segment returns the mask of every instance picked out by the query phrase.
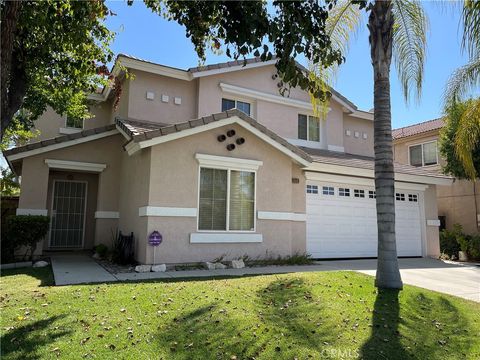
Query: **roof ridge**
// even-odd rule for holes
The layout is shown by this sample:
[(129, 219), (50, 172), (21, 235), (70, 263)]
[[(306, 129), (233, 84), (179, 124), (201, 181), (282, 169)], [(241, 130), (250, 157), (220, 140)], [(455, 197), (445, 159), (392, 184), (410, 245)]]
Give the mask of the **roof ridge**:
[(396, 131), (411, 127), (412, 127), (427, 123), (440, 120), (443, 120), (443, 117), (437, 117), (439, 118), (432, 119), (418, 123), (413, 124), (398, 128), (392, 129), (392, 131)]

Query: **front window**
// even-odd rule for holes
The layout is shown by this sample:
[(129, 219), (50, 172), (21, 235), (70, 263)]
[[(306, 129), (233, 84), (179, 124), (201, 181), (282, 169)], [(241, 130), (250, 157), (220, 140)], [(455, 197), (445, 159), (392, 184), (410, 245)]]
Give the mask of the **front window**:
[(66, 126), (67, 128), (82, 129), (83, 127), (83, 119), (79, 118), (69, 117), (67, 115), (66, 122)]
[(222, 98), (222, 111), (232, 110), (230, 109), (236, 108), (241, 111), (250, 116), (251, 111), (251, 107), (250, 103), (245, 102), (241, 101)]
[(435, 141), (426, 143), (412, 146), (411, 145), (409, 149), (410, 161), (410, 165), (418, 167), (422, 166), (435, 165), (438, 163), (437, 154), (437, 143), (438, 142)]
[(300, 114), (298, 116), (298, 139), (319, 142), (320, 140), (320, 133), (319, 118), (317, 117)]
[(200, 173), (199, 219), (198, 226), (199, 230), (222, 231), (254, 231), (255, 187), (255, 173), (248, 171), (227, 170), (207, 168), (201, 168)]

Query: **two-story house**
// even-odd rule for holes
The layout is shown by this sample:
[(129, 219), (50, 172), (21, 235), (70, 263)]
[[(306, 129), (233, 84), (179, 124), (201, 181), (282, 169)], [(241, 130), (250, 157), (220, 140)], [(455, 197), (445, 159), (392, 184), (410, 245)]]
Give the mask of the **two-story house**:
[[(373, 162), (373, 114), (361, 110), (334, 90), (325, 121), (314, 116), (308, 92), (293, 88), (287, 98), (279, 94), (274, 61), (237, 61), (184, 70), (169, 67), (120, 54), (112, 71), (123, 81), (118, 106), (114, 107), (115, 97), (110, 88), (90, 96), (93, 118), (83, 122), (65, 118), (49, 111), (36, 124), (42, 135), (33, 143), (4, 152), (10, 165), (22, 179), (18, 214), (43, 214), (51, 216), (51, 230), (38, 251), (88, 249), (99, 243), (111, 246), (112, 235), (117, 229), (125, 233), (133, 232), (136, 239), (136, 259), (142, 263), (172, 263), (208, 261), (222, 255), (229, 259), (246, 255), (254, 258), (272, 254), (282, 256), (307, 252), (316, 258), (376, 257), (377, 240)], [(399, 256), (439, 256), (436, 185), (450, 185), (450, 178), (424, 168), (396, 164), (396, 225)], [(155, 253), (148, 243), (148, 237), (155, 229), (163, 235), (163, 242)], [(134, 76), (124, 78), (120, 64)]]
[[(440, 118), (393, 130), (392, 134), (394, 141), (394, 155), (395, 161), (403, 164), (407, 164), (416, 167), (441, 172), (441, 168), (445, 160), (440, 157), (438, 150), (438, 145), (439, 133), (444, 125), (444, 120)], [(479, 209), (480, 199), (480, 182), (456, 179), (453, 184), (446, 186), (437, 186), (437, 192), (438, 214), (444, 228), (451, 229), (455, 223), (462, 225), (463, 231), (468, 234), (478, 233), (480, 228), (480, 213)]]

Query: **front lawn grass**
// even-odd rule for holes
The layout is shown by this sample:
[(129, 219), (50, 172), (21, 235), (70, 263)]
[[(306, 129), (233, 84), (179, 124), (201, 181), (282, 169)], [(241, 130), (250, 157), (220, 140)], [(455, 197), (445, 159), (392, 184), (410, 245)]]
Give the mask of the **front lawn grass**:
[(121, 283), (113, 284), (52, 287), (52, 275), (49, 268), (4, 271), (1, 280), (1, 359), (78, 359), (85, 358), (108, 359), (363, 359), (480, 359), (480, 304), (410, 286), (398, 293), (394, 291), (376, 292), (372, 277), (351, 272), (319, 272), (209, 280)]

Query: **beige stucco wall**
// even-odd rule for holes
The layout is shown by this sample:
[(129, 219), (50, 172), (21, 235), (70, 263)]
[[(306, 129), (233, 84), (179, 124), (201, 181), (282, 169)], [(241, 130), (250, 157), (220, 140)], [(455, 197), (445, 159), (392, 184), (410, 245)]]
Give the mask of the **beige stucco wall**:
[[(114, 135), (108, 137), (36, 155), (23, 159), (21, 175), (21, 192), (19, 202), (19, 209), (46, 209), (50, 215), (51, 204), (48, 200), (49, 187), (52, 183), (48, 166), (45, 163), (45, 159), (63, 160), (106, 164), (107, 166), (100, 175), (95, 175), (96, 179), (92, 185), (99, 190), (95, 199), (88, 197), (87, 208), (104, 211), (118, 211), (119, 185), (119, 157), (123, 151), (122, 146), (125, 139), (120, 135)], [(103, 242), (108, 245), (111, 239), (110, 230), (117, 227), (118, 220), (104, 219), (91, 219), (96, 243)], [(75, 171), (66, 170), (65, 173), (77, 176)], [(86, 246), (94, 244), (88, 239)], [(41, 244), (37, 247), (41, 249), (45, 246)]]
[[(344, 113), (344, 129), (343, 133), (344, 143), (344, 148), (346, 153), (355, 154), (366, 156), (374, 156), (373, 137), (373, 121), (364, 119), (355, 118)], [(351, 131), (349, 137), (345, 134), (347, 130)], [(359, 132), (359, 138), (355, 137), (355, 132)], [(364, 139), (364, 135), (365, 133), (368, 139)]]
[[(394, 141), (394, 160), (399, 163), (404, 164), (409, 164), (409, 147), (411, 146), (420, 144), (436, 140), (438, 140), (438, 131), (433, 131), (435, 132), (430, 132), (397, 140)], [(445, 161), (440, 157), (440, 154), (438, 154), (440, 165), (429, 166), (425, 167), (432, 170), (441, 170), (441, 166)]]
[[(256, 201), (257, 211), (305, 212), (304, 194), (304, 178), (297, 165), (292, 166), (292, 160), (239, 126), (233, 125), (202, 133), (152, 147), (151, 156), (149, 206), (197, 208), (198, 196), (198, 172), (199, 166), (195, 157), (195, 153), (259, 160), (264, 161), (257, 173), (257, 188)], [(264, 220), (256, 219), (256, 232), (263, 234), (263, 243), (223, 244), (190, 244), (190, 234), (197, 231), (196, 217), (151, 217), (143, 217), (148, 220), (148, 230), (143, 239), (138, 240), (146, 244), (147, 240), (146, 235), (157, 229), (165, 239), (157, 251), (156, 263), (168, 263), (208, 261), (225, 254), (229, 259), (247, 254), (251, 257), (264, 257), (267, 253), (286, 256), (292, 253), (292, 249), (303, 249), (305, 245), (305, 223), (296, 223), (293, 230), (292, 221)], [(232, 128), (236, 130), (237, 135), (245, 138), (247, 142), (232, 152), (225, 150), (226, 143), (219, 143), (215, 138), (220, 134)], [(146, 262), (153, 263), (153, 250), (148, 245)], [(299, 177), (300, 184), (292, 184), (292, 177)], [(293, 199), (294, 192), (303, 194), (297, 199)], [(293, 235), (304, 237), (292, 241)]]
[[(439, 227), (426, 224), (426, 235), (425, 233), (426, 241), (426, 256), (434, 258), (438, 258), (440, 254), (439, 233)], [(425, 219), (425, 223), (429, 220), (438, 220), (438, 212), (436, 194), (436, 185), (429, 185), (429, 187), (425, 190), (424, 195)]]
[[(182, 122), (198, 117), (196, 116), (197, 102), (197, 92), (196, 81), (187, 81), (167, 77), (135, 70), (131, 70), (133, 77), (129, 80), (128, 111), (128, 117), (135, 119), (164, 123), (175, 123)], [(146, 91), (152, 91), (155, 95), (154, 100), (146, 100)], [(181, 97), (181, 104), (177, 106), (174, 102), (175, 97)], [(170, 96), (168, 102), (162, 102), (162, 94)]]

